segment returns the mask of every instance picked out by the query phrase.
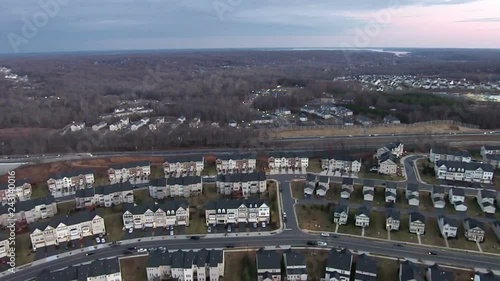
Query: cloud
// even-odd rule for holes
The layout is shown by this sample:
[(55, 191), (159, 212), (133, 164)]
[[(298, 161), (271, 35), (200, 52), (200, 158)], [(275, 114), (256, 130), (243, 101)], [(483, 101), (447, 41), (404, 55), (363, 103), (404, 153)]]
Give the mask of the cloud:
[(500, 22), (500, 17), (495, 18), (491, 17), (489, 18), (482, 18), (470, 19), (458, 21), (456, 22), (462, 22), (466, 23), (471, 22)]

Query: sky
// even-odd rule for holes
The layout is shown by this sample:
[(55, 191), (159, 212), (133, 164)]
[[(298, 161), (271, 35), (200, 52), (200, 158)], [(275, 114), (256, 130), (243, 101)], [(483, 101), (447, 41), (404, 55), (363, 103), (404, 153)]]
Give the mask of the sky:
[(500, 48), (500, 0), (260, 0), (35, 0), (0, 0), (0, 53), (60, 52), (77, 51), (153, 49), (242, 48), (283, 48), (288, 47), (305, 48), (312, 47), (371, 48), (390, 47), (413, 48)]

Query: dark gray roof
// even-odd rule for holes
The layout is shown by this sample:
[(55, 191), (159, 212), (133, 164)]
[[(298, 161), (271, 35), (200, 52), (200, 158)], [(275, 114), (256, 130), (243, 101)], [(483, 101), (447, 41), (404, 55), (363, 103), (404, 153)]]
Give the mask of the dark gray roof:
[(184, 252), (181, 250), (179, 250), (172, 253), (171, 254), (171, 267), (174, 268), (184, 268)]
[(166, 187), (167, 179), (163, 177), (161, 178), (154, 178), (150, 180), (150, 186), (161, 187)]
[(323, 183), (329, 183), (330, 179), (328, 176), (319, 176), (318, 178), (318, 182)]
[(397, 163), (397, 157), (389, 151), (386, 152), (381, 154), (378, 158), (379, 162), (383, 162), (387, 160), (390, 160), (394, 162), (395, 163)]
[(342, 184), (351, 185), (353, 185), (354, 180), (352, 179), (354, 178), (344, 178), (346, 177), (342, 178)]
[(133, 214), (141, 214), (145, 213), (148, 209), (155, 212), (159, 209), (166, 211), (175, 211), (182, 207), (182, 208), (187, 209), (189, 205), (188, 206), (188, 201), (181, 199), (176, 199), (174, 200), (166, 200), (160, 203), (156, 204), (154, 203), (138, 205), (131, 203), (124, 204), (124, 210), (131, 212)]
[(472, 170), (476, 170), (480, 168), (484, 171), (487, 172), (493, 172), (494, 170), (493, 166), (491, 164), (487, 164), (475, 162), (469, 162), (471, 163), (456, 161), (447, 161), (440, 160), (435, 164), (438, 166), (446, 165), (445, 166), (448, 170), (451, 168), (457, 169)]
[[(22, 211), (26, 211), (34, 209), (37, 206), (45, 204), (45, 205), (49, 205), (55, 202), (55, 198), (51, 195), (48, 196), (24, 201), (16, 202), (15, 210), (17, 214), (18, 213)], [(8, 211), (9, 205), (3, 205), (5, 206), (0, 206), (0, 213), (9, 213)]]
[(187, 154), (185, 155), (178, 155), (166, 157), (164, 160), (164, 162), (169, 163), (183, 163), (196, 162), (203, 161), (203, 157), (202, 157), (198, 155)]
[(201, 176), (185, 176), (181, 177), (169, 177), (166, 181), (166, 185), (188, 185), (202, 183), (202, 179)]
[(375, 186), (374, 181), (374, 180), (369, 179), (365, 179), (364, 178), (363, 183), (364, 186), (373, 187)]
[(464, 188), (453, 187), (452, 190), (453, 195), (456, 196), (465, 196)]
[(360, 271), (365, 272), (377, 274), (377, 261), (373, 258), (370, 257), (365, 254), (362, 254), (358, 256), (356, 263), (356, 271)]
[(93, 188), (86, 188), (82, 189), (78, 189), (75, 194), (75, 197), (78, 198), (83, 198), (94, 197), (95, 193), (95, 189)]
[(374, 195), (374, 189), (368, 189), (363, 191), (363, 195), (369, 194)]
[(348, 205), (343, 204), (339, 203), (335, 206), (335, 211), (333, 212), (337, 213), (341, 213), (343, 212), (348, 213)]
[(461, 150), (454, 148), (441, 147), (437, 146), (439, 147), (432, 148), (432, 152), (436, 154), (447, 155), (459, 156), (464, 157), (469, 157), (471, 156), (469, 152), (467, 151)]
[(111, 169), (123, 169), (134, 168), (139, 167), (150, 166), (150, 161), (141, 161), (137, 162), (132, 162), (120, 164), (110, 166)]
[(431, 279), (429, 280), (436, 281), (453, 281), (455, 280), (454, 275), (454, 273), (450, 271), (445, 271), (440, 268), (437, 264), (433, 264), (435, 265), (431, 266), (427, 269), (430, 273)]
[(247, 199), (237, 199), (233, 200), (225, 199), (220, 199), (215, 201), (211, 201), (206, 205), (206, 209), (209, 210), (215, 210), (222, 209), (220, 210), (233, 209), (237, 209), (239, 206), (244, 205), (249, 208), (255, 207), (256, 208), (261, 206), (262, 204), (267, 203), (265, 200), (256, 198), (249, 198)]
[(317, 178), (317, 176), (311, 173), (307, 173), (306, 176), (306, 181), (313, 182), (315, 182)]
[(425, 219), (426, 219), (424, 215), (418, 212), (412, 212), (408, 215), (410, 216), (410, 221), (412, 222), (419, 221), (425, 224)]
[(386, 116), (385, 116), (383, 120), (385, 121), (383, 122), (388, 122), (401, 121), (393, 115), (388, 115)]
[(369, 211), (367, 207), (363, 205), (363, 206), (358, 207), (356, 211), (356, 215), (360, 215), (363, 214), (367, 216), (369, 216), (370, 211)]
[(481, 197), (484, 198), (495, 198), (496, 196), (496, 191), (487, 189), (483, 189), (479, 192), (481, 192)]
[(83, 210), (76, 212), (69, 215), (63, 214), (55, 216), (47, 220), (42, 221), (38, 221), (34, 223), (29, 226), (31, 233), (36, 229), (45, 230), (47, 226), (52, 226), (50, 227), (55, 228), (62, 223), (66, 225), (66, 226), (78, 224), (85, 221), (90, 221), (96, 216), (103, 216), (100, 210), (96, 211)]
[(256, 263), (257, 269), (281, 269), (281, 258), (279, 254), (275, 251), (271, 250), (265, 250), (262, 248), (257, 251), (256, 256)]
[(483, 147), (487, 150), (500, 150), (500, 146), (494, 146), (486, 145)]
[(341, 153), (342, 152), (333, 151), (329, 151), (331, 152), (325, 152), (322, 154), (321, 159), (327, 160), (331, 160), (331, 159), (343, 161), (352, 162), (359, 159), (357, 159), (349, 155)]
[(437, 219), (441, 220), (442, 218), (443, 222), (443, 225), (445, 225), (447, 224), (453, 227), (458, 227), (458, 220), (453, 218), (447, 217), (442, 215)]
[(263, 172), (253, 172), (251, 173), (239, 173), (225, 174), (221, 174), (217, 176), (217, 181), (220, 182), (240, 182), (261, 181), (265, 181), (266, 179), (266, 174)]
[(95, 277), (103, 275), (109, 275), (115, 273), (120, 272), (120, 267), (119, 263), (118, 258), (112, 258), (110, 259), (100, 260), (96, 260), (92, 262), (89, 266), (88, 276), (91, 277)]
[(444, 194), (444, 187), (443, 187), (439, 185), (434, 185), (433, 188), (433, 194)]
[(252, 159), (256, 159), (257, 155), (258, 154), (253, 152), (249, 152), (247, 153), (240, 153), (222, 154), (218, 156), (217, 155), (217, 160), (239, 160)]
[(67, 172), (66, 172), (54, 174), (49, 175), (49, 179), (60, 179), (65, 177), (70, 178), (72, 177), (90, 174), (93, 174), (93, 171), (89, 169), (77, 169)]
[(286, 266), (306, 266), (305, 256), (301, 253), (290, 249), (288, 250), (286, 250), (284, 254), (284, 258)]
[(172, 261), (172, 255), (167, 251), (163, 252), (159, 251), (153, 251), (149, 253), (149, 255), (146, 267), (156, 267), (170, 265)]
[(415, 280), (418, 281), (424, 281), (423, 275), (415, 264), (408, 260), (406, 260), (400, 264), (400, 280), (403, 281)]
[(479, 276), (479, 281), (500, 281), (500, 276), (494, 274), (493, 272), (489, 271), (490, 272), (484, 273), (476, 272), (476, 275)]
[(352, 261), (352, 255), (350, 251), (345, 248), (339, 251), (332, 249), (329, 253), (326, 263), (327, 267), (329, 267), (350, 272), (351, 271)]
[(391, 218), (395, 220), (400, 220), (400, 212), (398, 210), (392, 209), (388, 209), (386, 214), (386, 218)]
[(95, 189), (95, 194), (97, 194), (108, 195), (116, 192), (133, 191), (134, 189), (134, 185), (133, 185), (129, 182), (125, 182), (123, 183), (119, 183), (108, 185), (100, 186), (96, 186)]
[(296, 152), (290, 151), (274, 151), (276, 152), (271, 152), (268, 157), (277, 158), (315, 158), (320, 155), (320, 153), (315, 151), (300, 151)]
[(487, 154), (485, 155), (486, 159), (490, 160), (499, 161), (500, 161), (500, 154)]
[(224, 252), (221, 250), (215, 250), (211, 249), (209, 253), (209, 265), (210, 267), (214, 267), (223, 262), (224, 258)]
[(467, 218), (463, 220), (464, 228), (465, 229), (471, 229), (476, 228), (476, 227), (481, 229), (484, 230), (484, 227), (482, 222), (477, 220), (473, 218)]
[(95, 260), (89, 264), (84, 264), (76, 266), (70, 266), (64, 269), (51, 272), (47, 270), (42, 271), (35, 279), (37, 281), (51, 281), (74, 280), (81, 281), (88, 280), (88, 277), (96, 277), (104, 275), (109, 275), (120, 272), (120, 267), (119, 263), (118, 258), (110, 258), (112, 259)]

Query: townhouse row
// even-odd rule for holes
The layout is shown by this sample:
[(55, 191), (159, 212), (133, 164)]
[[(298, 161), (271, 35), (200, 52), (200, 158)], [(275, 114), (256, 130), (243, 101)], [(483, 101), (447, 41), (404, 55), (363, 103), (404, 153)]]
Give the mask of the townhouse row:
[(1, 205), (5, 205), (9, 202), (8, 198), (13, 198), (9, 201), (12, 202), (14, 198), (17, 201), (26, 201), (31, 199), (32, 189), (32, 185), (25, 180), (19, 180), (12, 183), (0, 183), (0, 199)]
[[(468, 240), (481, 242), (484, 240), (485, 232), (485, 228), (482, 222), (472, 218), (465, 218), (462, 222), (464, 230), (464, 237)], [(445, 216), (439, 216), (437, 222), (442, 236), (448, 238), (457, 238), (457, 233), (459, 226), (459, 221)], [(410, 212), (408, 218), (409, 232), (414, 234), (421, 235), (425, 234), (426, 218), (425, 216), (418, 212)], [(385, 220), (385, 227), (387, 231), (396, 231), (400, 230), (401, 220), (400, 212), (395, 209), (389, 209), (386, 213)], [(348, 223), (349, 212), (350, 206), (343, 204), (337, 204), (334, 209), (332, 216), (335, 224), (344, 225)], [(370, 223), (370, 211), (366, 206), (362, 206), (356, 209), (354, 217), (355, 219), (355, 225), (359, 227), (368, 227)], [(498, 222), (490, 224), (499, 238), (500, 231)]]
[(122, 281), (122, 277), (119, 259), (115, 257), (116, 258), (102, 259), (95, 260), (89, 263), (66, 267), (66, 268), (53, 271), (45, 270), (40, 273), (34, 280), (35, 281), (71, 280), (86, 281)]
[(164, 250), (158, 250), (150, 252), (148, 258), (146, 266), (146, 273), (148, 281), (163, 280), (175, 280), (192, 281), (196, 280), (213, 281), (219, 281), (224, 275), (224, 265), (225, 267), (224, 252), (221, 250), (213, 250), (202, 249), (197, 251), (185, 251), (179, 250), (171, 252)]

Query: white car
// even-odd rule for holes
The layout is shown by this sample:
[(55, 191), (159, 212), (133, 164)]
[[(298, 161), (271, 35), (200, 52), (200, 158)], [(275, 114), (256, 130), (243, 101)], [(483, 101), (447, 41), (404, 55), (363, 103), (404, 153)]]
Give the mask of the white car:
[(170, 230), (170, 235), (173, 236), (174, 235), (174, 231), (172, 230)]
[(128, 231), (128, 233), (130, 233), (134, 232), (134, 229), (133, 228), (129, 228)]
[(208, 226), (207, 231), (209, 233), (211, 233), (211, 228), (212, 227)]
[(96, 237), (95, 241), (96, 239), (96, 243), (100, 244), (101, 243), (101, 239), (98, 237)]
[(331, 236), (327, 233), (324, 233), (324, 232), (320, 234), (322, 237), (328, 237)]
[(101, 239), (101, 243), (106, 243), (106, 241), (104, 237), (102, 238)]
[(148, 252), (148, 250), (144, 248), (141, 248), (136, 251), (139, 253), (143, 253)]
[(266, 226), (266, 222), (262, 222), (262, 228), (265, 228)]
[(319, 241), (318, 240), (317, 245), (321, 247), (326, 247), (327, 245), (327, 243), (322, 241)]

